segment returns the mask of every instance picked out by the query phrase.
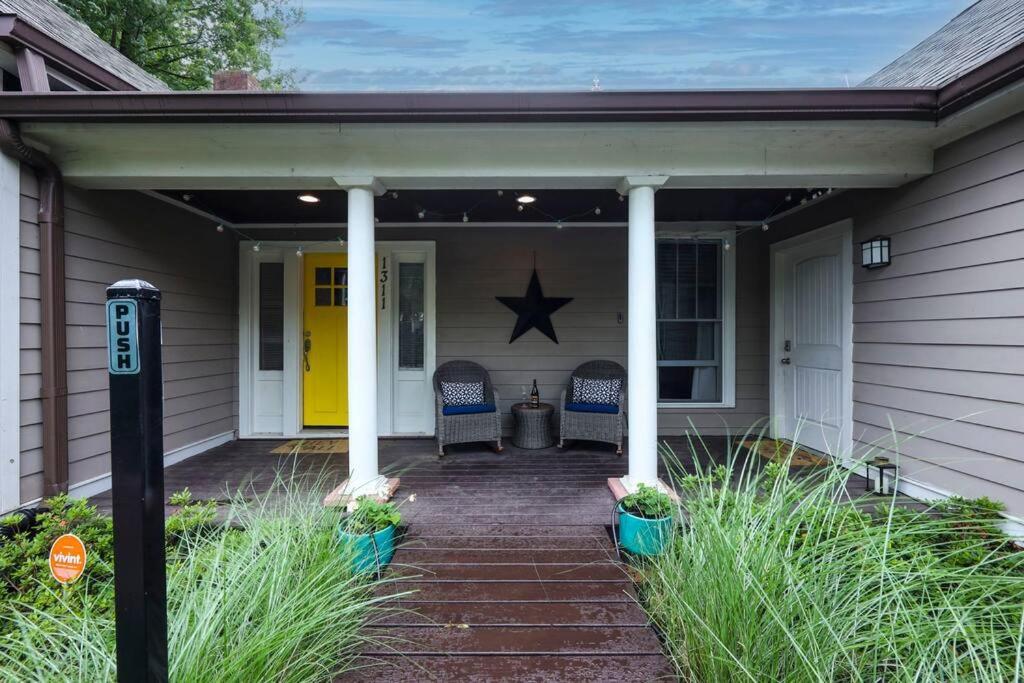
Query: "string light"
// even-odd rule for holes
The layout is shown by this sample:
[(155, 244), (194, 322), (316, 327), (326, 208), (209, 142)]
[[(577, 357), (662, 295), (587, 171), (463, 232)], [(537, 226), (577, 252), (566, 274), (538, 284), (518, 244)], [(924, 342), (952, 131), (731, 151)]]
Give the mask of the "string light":
[(561, 221), (557, 221), (559, 222), (556, 222), (555, 227), (556, 229), (561, 230), (563, 227), (563, 225)]
[(426, 214), (425, 210), (421, 209), (420, 209), (417, 214), (418, 218), (421, 219), (425, 218)]
[(300, 258), (303, 256), (303, 248), (301, 245), (297, 247), (296, 252), (296, 256)]
[(392, 191), (391, 193), (391, 197), (394, 199), (398, 199), (399, 195), (400, 194), (396, 191)]
[(462, 215), (462, 222), (465, 223), (469, 222), (468, 212), (467, 214), (465, 211)]
[(517, 212), (523, 212), (525, 208), (524, 205), (521, 204), (517, 204), (516, 208)]
[(769, 229), (769, 225), (766, 221), (761, 224), (761, 230), (766, 233)]
[(502, 197), (504, 193), (503, 190), (499, 189), (498, 191), (497, 189), (497, 195), (498, 197)]
[(594, 212), (594, 214), (599, 216), (602, 212), (601, 207), (597, 206), (599, 207), (595, 207)]
[(252, 247), (253, 252), (257, 253), (260, 252), (261, 248), (261, 242), (256, 242)]
[(223, 224), (218, 224), (216, 227), (216, 231), (219, 233), (223, 233), (224, 232), (224, 228)]

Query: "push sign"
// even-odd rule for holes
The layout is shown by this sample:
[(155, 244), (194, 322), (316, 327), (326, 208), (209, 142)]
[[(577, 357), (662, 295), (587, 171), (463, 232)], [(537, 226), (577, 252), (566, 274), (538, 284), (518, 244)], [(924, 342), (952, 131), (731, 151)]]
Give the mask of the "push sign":
[(160, 292), (150, 283), (136, 279), (119, 281), (107, 288), (108, 361), (110, 396), (111, 483), (114, 541), (114, 585), (117, 680), (123, 682), (167, 683), (167, 647), (165, 527), (164, 516), (162, 373), (160, 327)]
[(114, 374), (139, 374), (138, 324), (137, 305), (135, 300), (129, 299), (111, 299), (106, 302), (109, 358), (109, 373)]

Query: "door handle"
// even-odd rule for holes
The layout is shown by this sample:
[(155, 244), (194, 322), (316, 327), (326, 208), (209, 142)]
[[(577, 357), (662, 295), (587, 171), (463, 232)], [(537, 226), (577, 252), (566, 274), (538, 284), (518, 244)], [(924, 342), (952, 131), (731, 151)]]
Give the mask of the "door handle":
[(311, 349), (311, 340), (309, 336), (310, 333), (308, 331), (304, 334), (306, 335), (303, 344), (303, 357), (305, 369), (306, 373), (310, 371), (309, 353)]
[(788, 357), (784, 357), (780, 359), (780, 363), (784, 365), (790, 365), (792, 360)]

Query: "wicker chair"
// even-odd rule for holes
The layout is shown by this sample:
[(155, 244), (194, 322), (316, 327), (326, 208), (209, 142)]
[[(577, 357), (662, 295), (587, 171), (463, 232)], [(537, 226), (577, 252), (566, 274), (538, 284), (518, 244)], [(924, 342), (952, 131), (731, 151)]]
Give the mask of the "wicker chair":
[[(597, 360), (584, 363), (577, 367), (570, 376), (567, 386), (561, 394), (560, 413), (560, 437), (559, 446), (564, 448), (566, 440), (573, 439), (607, 442), (616, 445), (616, 454), (621, 455), (623, 451), (623, 437), (625, 422), (624, 406), (625, 402), (626, 374), (622, 366), (612, 361)], [(578, 405), (573, 394), (573, 377), (602, 380), (613, 379), (621, 379), (621, 387), (615, 412), (592, 412), (573, 409), (573, 403)]]
[[(443, 456), (445, 446), (458, 443), (481, 442), (495, 442), (497, 451), (501, 453), (501, 418), (498, 392), (494, 388), (488, 372), (479, 364), (468, 361), (449, 361), (438, 367), (433, 375), (433, 385), (435, 396), (436, 422), (436, 434), (439, 456)], [(484, 382), (484, 403), (494, 406), (494, 410), (467, 414), (446, 414), (441, 387), (441, 382)]]

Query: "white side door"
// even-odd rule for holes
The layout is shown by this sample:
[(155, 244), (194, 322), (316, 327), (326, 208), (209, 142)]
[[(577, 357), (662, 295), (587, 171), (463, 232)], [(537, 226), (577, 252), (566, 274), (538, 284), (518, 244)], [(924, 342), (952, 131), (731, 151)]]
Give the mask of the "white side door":
[(795, 441), (818, 451), (848, 457), (852, 427), (852, 251), (849, 222), (790, 240), (774, 249), (774, 300), (775, 322), (773, 326), (776, 436)]

